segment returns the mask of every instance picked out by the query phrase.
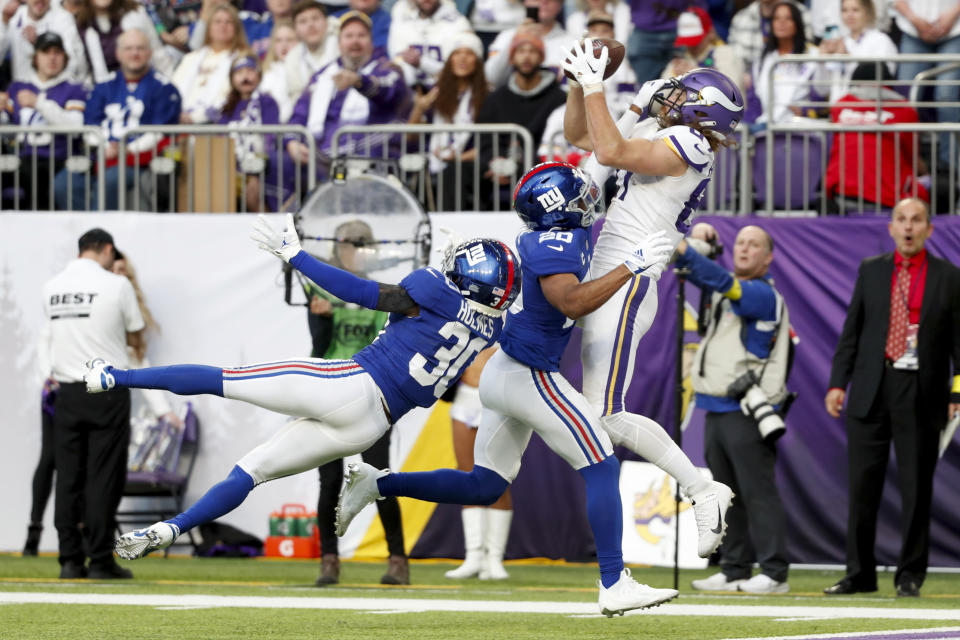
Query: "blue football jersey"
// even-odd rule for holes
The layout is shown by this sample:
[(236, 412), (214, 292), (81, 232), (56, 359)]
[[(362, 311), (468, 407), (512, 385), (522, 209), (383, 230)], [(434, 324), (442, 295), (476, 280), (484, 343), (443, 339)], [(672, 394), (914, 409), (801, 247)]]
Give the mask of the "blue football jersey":
[(436, 269), (427, 268), (413, 271), (399, 283), (419, 306), (419, 315), (415, 317), (392, 313), (383, 331), (373, 343), (353, 357), (372, 377), (383, 394), (393, 420), (397, 420), (414, 406), (430, 407), (455, 383), (480, 351), (492, 345), (500, 338), (504, 320), (475, 312), (453, 282)]
[(533, 368), (548, 371), (558, 371), (560, 359), (569, 339), (574, 322), (550, 304), (544, 297), (538, 277), (561, 273), (571, 273), (582, 279), (587, 272), (591, 255), (591, 238), (589, 229), (579, 228), (574, 230), (525, 231), (519, 235), (516, 243), (520, 259), (524, 285), (519, 300), (510, 309), (501, 340), (501, 347), (509, 356)]

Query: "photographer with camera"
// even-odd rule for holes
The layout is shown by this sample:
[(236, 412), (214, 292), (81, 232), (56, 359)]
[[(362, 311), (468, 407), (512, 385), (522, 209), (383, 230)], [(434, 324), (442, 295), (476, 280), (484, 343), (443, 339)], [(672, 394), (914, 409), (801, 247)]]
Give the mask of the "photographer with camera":
[[(788, 397), (785, 385), (788, 371), (790, 338), (789, 318), (782, 296), (777, 292), (767, 272), (773, 259), (773, 240), (761, 227), (747, 225), (738, 232), (733, 249), (734, 273), (730, 273), (713, 261), (722, 250), (715, 227), (699, 222), (677, 248), (677, 268), (689, 271), (687, 279), (701, 289), (709, 304), (702, 309), (701, 324), (706, 328), (693, 363), (692, 380), (697, 406), (705, 411), (705, 457), (715, 480), (729, 485), (737, 496), (727, 514), (727, 533), (721, 547), (721, 572), (691, 583), (694, 589), (708, 591), (738, 590), (753, 593), (784, 593), (789, 591), (784, 514), (775, 479), (775, 442), (785, 431), (783, 420), (777, 411)], [(762, 572), (751, 578), (753, 560), (757, 559)]]

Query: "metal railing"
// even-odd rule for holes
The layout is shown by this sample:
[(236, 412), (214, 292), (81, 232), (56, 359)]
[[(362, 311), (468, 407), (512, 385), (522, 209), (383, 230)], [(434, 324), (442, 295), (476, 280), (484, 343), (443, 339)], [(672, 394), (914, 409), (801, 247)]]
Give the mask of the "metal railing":
[[(345, 155), (372, 157), (374, 146), (380, 149), (379, 157), (388, 158), (391, 153), (398, 154), (398, 164), (408, 183), (422, 204), (429, 210), (443, 209), (443, 202), (450, 202), (448, 189), (453, 189), (453, 211), (465, 210), (463, 195), (464, 164), (469, 163), (468, 173), (472, 186), (473, 203), (477, 205), (483, 201), (481, 189), (489, 189), (491, 207), (497, 211), (510, 208), (509, 195), (524, 172), (534, 164), (534, 142), (528, 130), (517, 124), (488, 124), (452, 125), (430, 124), (387, 124), (383, 125), (352, 125), (339, 128), (334, 135), (330, 154), (335, 158)], [(507, 160), (489, 167), (494, 174), (489, 186), (481, 184), (488, 167), (482, 167), (470, 152), (452, 147), (452, 157), (444, 159), (444, 169), (432, 174), (429, 157), (431, 136), (445, 133), (466, 134), (471, 137), (465, 144), (480, 155)], [(364, 135), (363, 143), (352, 139), (343, 144), (344, 137)], [(387, 145), (386, 138), (397, 135), (395, 143)], [(503, 186), (510, 186), (505, 204)], [(484, 136), (490, 136), (489, 144), (485, 144)], [(482, 206), (473, 206), (469, 210), (480, 210)], [(433, 181), (438, 182), (434, 192)], [(444, 183), (453, 181), (452, 187)], [(505, 177), (506, 184), (499, 183)]]
[[(3, 150), (0, 154), (0, 182), (3, 200), (6, 205), (18, 210), (25, 204), (29, 210), (39, 210), (38, 204), (42, 199), (40, 189), (45, 188), (49, 210), (55, 210), (57, 197), (55, 183), (61, 175), (68, 194), (72, 192), (75, 180), (84, 180), (85, 208), (90, 209), (92, 195), (91, 182), (96, 184), (97, 208), (102, 211), (105, 193), (104, 176), (105, 159), (103, 151), (103, 136), (100, 128), (92, 126), (46, 125), (41, 127), (25, 125), (1, 125), (0, 130), (0, 144)], [(40, 174), (41, 158), (53, 158), (52, 162), (44, 160), (46, 177)], [(95, 157), (97, 172), (91, 172), (91, 155)], [(59, 145), (62, 145), (62, 157), (57, 158)], [(23, 173), (24, 162), (31, 171)], [(29, 177), (30, 185), (22, 184)], [(48, 153), (41, 157), (43, 149)], [(48, 181), (43, 185), (44, 177)]]
[[(140, 210), (142, 182), (140, 172), (147, 168), (151, 169), (148, 179), (152, 181), (153, 212), (159, 210), (157, 204), (161, 175), (166, 176), (168, 193), (176, 192), (176, 155), (185, 153), (191, 162), (196, 159), (197, 138), (205, 138), (207, 147), (204, 158), (218, 159), (213, 149), (213, 138), (224, 137), (235, 144), (241, 136), (258, 136), (264, 138), (264, 146), (272, 135), (273, 151), (264, 147), (261, 153), (249, 152), (252, 157), (259, 157), (262, 161), (249, 171), (239, 167), (238, 174), (255, 177), (260, 181), (258, 210), (266, 210), (266, 190), (271, 187), (270, 178), (274, 178), (272, 187), (279, 195), (279, 209), (298, 208), (304, 194), (302, 180), (306, 181), (306, 192), (312, 191), (316, 184), (317, 149), (315, 140), (306, 127), (295, 125), (258, 125), (254, 131), (242, 129), (235, 124), (221, 125), (145, 125), (128, 129), (119, 142), (118, 157), (125, 158), (129, 139), (143, 135), (154, 135), (173, 140), (161, 157), (169, 162), (152, 162), (149, 168), (139, 164), (139, 155), (134, 158), (135, 179), (131, 188), (136, 210)], [(174, 197), (168, 198), (168, 211), (197, 212), (196, 202), (198, 191), (206, 195), (207, 211), (213, 210), (210, 205), (214, 200), (215, 177), (222, 177), (221, 169), (225, 169), (228, 177), (235, 174), (229, 167), (216, 168), (208, 161), (202, 171), (203, 183), (207, 188), (197, 189), (198, 172), (196, 167), (186, 172), (184, 188), (187, 194), (178, 196), (178, 206), (174, 207)], [(301, 162), (293, 160), (293, 193), (288, 197), (285, 192), (286, 140), (287, 135), (296, 135), (309, 149), (306, 176), (302, 178)], [(237, 191), (243, 187), (228, 179), (220, 180), (223, 196), (218, 202), (239, 201), (241, 214), (251, 210), (245, 197), (238, 197)], [(127, 193), (126, 175), (122, 173), (118, 186), (118, 209), (125, 210)], [(234, 158), (244, 152), (225, 153), (226, 158)], [(271, 168), (271, 161), (277, 166)]]

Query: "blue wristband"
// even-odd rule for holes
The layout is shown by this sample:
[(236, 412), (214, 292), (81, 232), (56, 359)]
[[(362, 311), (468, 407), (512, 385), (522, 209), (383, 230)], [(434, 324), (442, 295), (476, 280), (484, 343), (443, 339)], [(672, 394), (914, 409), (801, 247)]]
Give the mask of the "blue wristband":
[(379, 286), (377, 282), (359, 277), (344, 270), (332, 266), (320, 261), (302, 250), (290, 260), (290, 264), (304, 275), (331, 294), (344, 301), (355, 303), (367, 308), (375, 309), (379, 298)]

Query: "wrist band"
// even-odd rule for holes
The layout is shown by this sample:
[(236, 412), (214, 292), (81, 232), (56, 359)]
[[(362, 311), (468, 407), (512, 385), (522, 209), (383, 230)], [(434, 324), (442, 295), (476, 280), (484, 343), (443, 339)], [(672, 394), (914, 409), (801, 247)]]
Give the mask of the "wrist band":
[(603, 86), (602, 82), (598, 83), (592, 84), (582, 86), (583, 92), (585, 97), (594, 93), (601, 92), (603, 91)]

